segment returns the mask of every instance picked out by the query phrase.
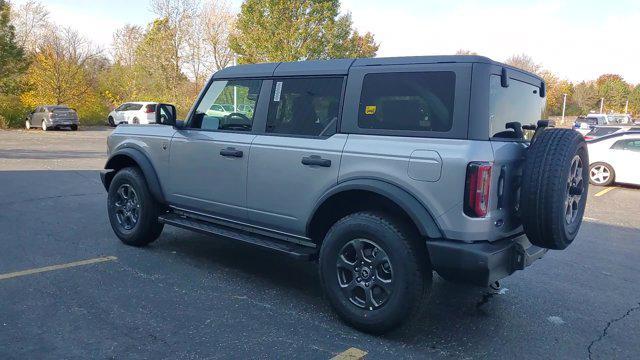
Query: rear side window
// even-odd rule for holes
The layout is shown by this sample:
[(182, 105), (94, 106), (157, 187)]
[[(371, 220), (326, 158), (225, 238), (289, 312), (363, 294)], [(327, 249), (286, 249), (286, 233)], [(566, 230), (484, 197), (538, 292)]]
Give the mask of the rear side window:
[(544, 119), (545, 98), (540, 97), (540, 88), (536, 86), (511, 78), (508, 87), (501, 87), (501, 77), (497, 75), (491, 75), (490, 80), (490, 131), (491, 137), (505, 138), (509, 138), (513, 132), (506, 128), (506, 124), (510, 122), (519, 122), (523, 125), (536, 124), (538, 120)]
[(362, 129), (372, 129), (446, 132), (452, 129), (456, 76), (454, 72), (445, 71), (427, 72), (391, 73), (368, 74), (364, 77), (358, 115), (358, 127)]
[(141, 109), (143, 105), (141, 104), (131, 104), (125, 109), (128, 111), (137, 111)]
[(268, 133), (308, 136), (329, 136), (335, 134), (337, 127), (342, 89), (343, 78), (302, 78), (298, 79), (284, 79), (274, 81), (270, 102), (266, 131)]

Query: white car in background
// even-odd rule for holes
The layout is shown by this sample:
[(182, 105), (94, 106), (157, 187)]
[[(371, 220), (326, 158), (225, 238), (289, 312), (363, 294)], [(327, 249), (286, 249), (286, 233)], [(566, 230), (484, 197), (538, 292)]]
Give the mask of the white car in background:
[(605, 136), (591, 141), (587, 141), (589, 154), (590, 167), (589, 176), (589, 180), (591, 184), (602, 186), (612, 185), (613, 182), (640, 185), (640, 149), (640, 131), (631, 131)]
[(153, 102), (127, 102), (112, 111), (108, 116), (108, 122), (110, 126), (116, 126), (120, 124), (150, 124), (155, 123), (155, 112), (157, 103)]

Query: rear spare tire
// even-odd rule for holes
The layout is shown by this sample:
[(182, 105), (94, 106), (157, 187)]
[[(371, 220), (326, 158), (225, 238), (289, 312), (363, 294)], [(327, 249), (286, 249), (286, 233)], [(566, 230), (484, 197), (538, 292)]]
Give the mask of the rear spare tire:
[(541, 131), (533, 140), (527, 152), (522, 178), (520, 204), (520, 213), (524, 230), (531, 243), (544, 248), (560, 250), (565, 249), (575, 238), (581, 225), (586, 204), (588, 188), (589, 164), (587, 147), (583, 137), (576, 131), (569, 129), (559, 129), (553, 128)]

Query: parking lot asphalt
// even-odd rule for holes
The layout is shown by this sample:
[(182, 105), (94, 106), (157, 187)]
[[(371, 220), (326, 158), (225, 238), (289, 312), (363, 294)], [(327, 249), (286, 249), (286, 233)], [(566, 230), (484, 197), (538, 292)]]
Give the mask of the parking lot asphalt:
[(212, 238), (167, 226), (158, 241), (143, 249), (123, 246), (111, 231), (106, 212), (106, 194), (100, 182), (98, 172), (105, 162), (107, 128), (95, 128), (76, 132), (0, 131), (0, 359), (143, 358), (157, 359), (240, 358), (285, 358), (328, 359), (352, 347), (368, 353), (366, 359), (415, 358), (452, 358), (475, 359), (493, 358), (640, 359), (640, 188), (618, 187), (601, 195), (603, 188), (591, 187), (585, 221), (575, 242), (565, 251), (550, 251), (542, 260), (502, 281), (500, 291), (448, 283), (436, 276), (427, 312), (416, 326), (379, 337), (358, 332), (340, 322), (322, 298), (316, 266), (228, 241)]

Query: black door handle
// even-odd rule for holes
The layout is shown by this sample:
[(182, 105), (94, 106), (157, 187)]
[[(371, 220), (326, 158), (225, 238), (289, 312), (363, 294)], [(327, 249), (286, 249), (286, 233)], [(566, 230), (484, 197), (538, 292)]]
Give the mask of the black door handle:
[(227, 149), (223, 149), (220, 151), (220, 155), (227, 157), (234, 157), (239, 158), (243, 157), (243, 151), (235, 149), (236, 148), (225, 148)]
[(314, 155), (311, 156), (302, 158), (302, 164), (305, 165), (312, 165), (324, 167), (330, 167), (331, 165), (331, 160), (327, 159), (322, 159), (320, 156)]

